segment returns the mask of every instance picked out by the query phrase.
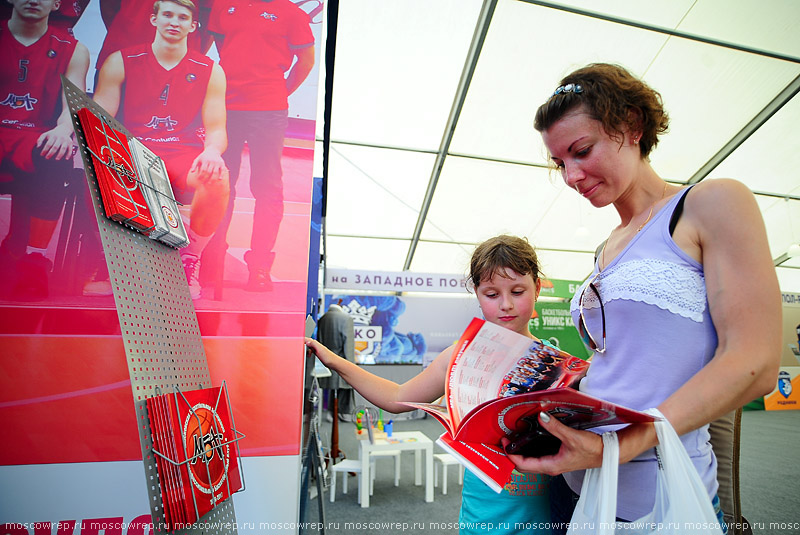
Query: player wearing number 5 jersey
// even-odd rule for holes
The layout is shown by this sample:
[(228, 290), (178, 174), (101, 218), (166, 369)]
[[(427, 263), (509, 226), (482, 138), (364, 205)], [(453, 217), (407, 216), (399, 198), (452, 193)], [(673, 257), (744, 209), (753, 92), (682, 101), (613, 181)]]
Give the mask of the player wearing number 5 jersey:
[(228, 170), (221, 156), (227, 145), (225, 99), (226, 79), (221, 67), (204, 55), (188, 50), (187, 37), (197, 26), (195, 4), (189, 0), (162, 0), (155, 3), (150, 19), (156, 30), (154, 42), (114, 52), (102, 66), (94, 99), (109, 113), (115, 115), (132, 133), (164, 160), (175, 193), (179, 201), (190, 204), (188, 230), (191, 244), (180, 251), (193, 299), (200, 297), (201, 290), (198, 279), (200, 254), (223, 217), (229, 196)]
[[(71, 36), (69, 37), (74, 37), (73, 29), (85, 11), (90, 1), (91, 0), (71, 0), (67, 1), (62, 1), (60, 6), (51, 12), (48, 22), (50, 28), (63, 30)], [(0, 19), (4, 23), (10, 19), (13, 13), (13, 7), (10, 2), (4, 2), (0, 4)]]
[(50, 28), (49, 17), (60, 5), (59, 0), (11, 0), (12, 10), (10, 20), (0, 23), (0, 146), (0, 194), (11, 194), (11, 209), (9, 230), (0, 247), (0, 283), (3, 295), (10, 287), (12, 298), (47, 298), (50, 264), (45, 254), (57, 224), (66, 194), (64, 183), (74, 176), (72, 158), (74, 146), (72, 123), (61, 89), (61, 74), (80, 88), (84, 87), (89, 60), (88, 50), (66, 31)]

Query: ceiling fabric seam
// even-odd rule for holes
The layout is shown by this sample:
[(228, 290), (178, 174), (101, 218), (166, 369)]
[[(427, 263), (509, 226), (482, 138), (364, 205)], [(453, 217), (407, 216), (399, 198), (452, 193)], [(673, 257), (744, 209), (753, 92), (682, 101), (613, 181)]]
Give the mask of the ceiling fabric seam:
[[(405, 241), (409, 239), (402, 237), (379, 236), (368, 236), (361, 234), (348, 234), (330, 233), (330, 237), (350, 239), (366, 239), (396, 241)], [(577, 254), (594, 254), (594, 250), (571, 249), (537, 246), (536, 251), (544, 251)], [(446, 240), (424, 239), (418, 240), (423, 243), (432, 243), (449, 245), (476, 247), (480, 243), (474, 242), (470, 242)]]
[[(379, 188), (386, 192), (391, 197), (407, 208), (412, 212), (417, 212), (416, 208), (405, 201), (384, 185), (370, 174), (360, 167), (352, 160), (346, 156), (339, 150), (333, 148), (332, 150), (341, 158)], [(432, 225), (445, 236), (450, 237), (449, 233), (437, 225), (433, 222), (429, 223)]]
[(800, 91), (800, 74), (791, 82), (779, 93), (736, 134), (689, 179), (688, 184), (694, 184), (706, 178), (710, 172), (732, 153), (787, 103)]
[(543, 0), (516, 0), (524, 3), (557, 10), (624, 25), (694, 41), (779, 60), (795, 63), (800, 63), (800, 57), (798, 57), (730, 42), (654, 25), (583, 9)]

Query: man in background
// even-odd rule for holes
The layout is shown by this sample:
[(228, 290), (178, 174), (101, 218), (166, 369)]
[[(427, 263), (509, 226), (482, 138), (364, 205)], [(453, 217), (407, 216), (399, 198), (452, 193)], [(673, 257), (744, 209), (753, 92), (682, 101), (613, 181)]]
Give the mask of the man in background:
[[(332, 303), (319, 320), (318, 325), (317, 337), (318, 341), (327, 347), (335, 354), (343, 357), (350, 361), (354, 361), (354, 320), (341, 306), (341, 298), (336, 303)], [(349, 419), (352, 411), (352, 400), (353, 396), (352, 387), (343, 380), (335, 371), (331, 371), (331, 376), (319, 379), (320, 387), (329, 391), (328, 403), (331, 419), (337, 416), (334, 412), (333, 399), (338, 400), (338, 414), (344, 419)]]
[[(250, 172), (249, 183), (255, 201), (250, 248), (244, 256), (249, 272), (246, 289), (250, 291), (269, 291), (272, 286), (270, 273), (275, 257), (273, 250), (284, 211), (281, 159), (288, 120), (288, 98), (303, 82), (314, 65), (314, 41), (307, 14), (289, 0), (216, 0), (212, 8), (209, 25), (220, 55), (220, 62), (226, 73), (228, 82), (226, 101), (227, 110), (228, 148), (224, 157), (230, 171), (231, 191), (235, 193), (245, 141), (249, 149)], [(213, 243), (218, 263), (215, 276), (221, 279), (222, 263), (227, 248), (226, 237), (233, 211), (234, 196), (232, 195), (222, 224)]]
[[(62, 29), (74, 37), (73, 29), (80, 19), (91, 0), (71, 0), (69, 1), (62, 1), (58, 8), (51, 12), (47, 25), (51, 28)], [(13, 14), (14, 8), (11, 2), (2, 2), (0, 5), (0, 19), (4, 22), (9, 20)]]

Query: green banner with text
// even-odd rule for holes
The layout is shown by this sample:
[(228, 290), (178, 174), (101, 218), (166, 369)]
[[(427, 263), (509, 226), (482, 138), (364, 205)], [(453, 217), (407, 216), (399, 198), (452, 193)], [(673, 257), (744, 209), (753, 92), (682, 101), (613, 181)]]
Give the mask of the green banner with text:
[(567, 299), (571, 299), (576, 290), (580, 287), (582, 281), (563, 280), (555, 279), (542, 279), (542, 286), (540, 296), (564, 298)]
[(529, 329), (532, 334), (540, 339), (549, 341), (563, 350), (577, 357), (584, 359), (588, 357), (590, 353), (584, 345), (570, 315), (570, 302), (555, 302), (539, 301), (535, 306), (536, 316), (529, 321)]

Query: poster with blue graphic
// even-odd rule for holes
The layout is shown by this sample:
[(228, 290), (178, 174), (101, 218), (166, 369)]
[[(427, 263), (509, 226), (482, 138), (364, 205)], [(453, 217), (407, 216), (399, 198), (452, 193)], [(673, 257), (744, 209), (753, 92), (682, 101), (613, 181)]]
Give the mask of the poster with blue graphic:
[(355, 359), (358, 364), (422, 364), (428, 362), (457, 340), (472, 319), (481, 315), (475, 296), (453, 297), (430, 297), (379, 295), (334, 294), (325, 296), (325, 310), (333, 303), (341, 301), (341, 306), (354, 320)]

